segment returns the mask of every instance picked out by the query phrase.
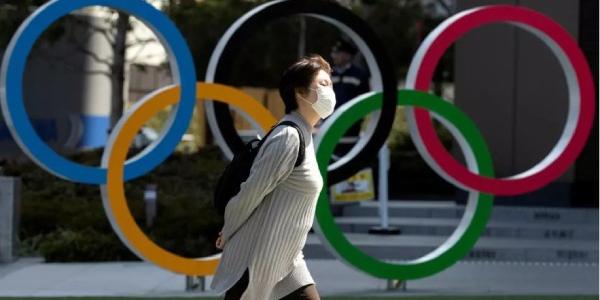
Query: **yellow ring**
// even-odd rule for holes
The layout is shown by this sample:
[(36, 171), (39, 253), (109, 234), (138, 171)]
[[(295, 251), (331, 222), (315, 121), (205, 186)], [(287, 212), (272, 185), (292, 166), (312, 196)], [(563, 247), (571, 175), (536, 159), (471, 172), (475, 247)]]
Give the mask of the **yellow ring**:
[[(124, 191), (123, 179), (126, 156), (132, 142), (139, 129), (156, 114), (166, 107), (177, 103), (180, 91), (179, 86), (171, 86), (152, 95), (133, 111), (122, 127), (111, 146), (108, 147), (107, 172), (107, 182), (103, 190), (103, 200), (105, 209), (113, 227), (123, 242), (135, 253), (146, 260), (168, 270), (178, 273), (189, 275), (212, 275), (216, 270), (221, 254), (200, 258), (188, 258), (177, 255), (162, 248), (149, 239), (136, 223), (128, 207)], [(247, 112), (267, 132), (276, 122), (275, 116), (259, 102), (250, 96), (237, 89), (219, 84), (198, 82), (197, 87), (197, 93), (196, 97), (199, 104), (205, 99), (212, 99), (234, 105)]]

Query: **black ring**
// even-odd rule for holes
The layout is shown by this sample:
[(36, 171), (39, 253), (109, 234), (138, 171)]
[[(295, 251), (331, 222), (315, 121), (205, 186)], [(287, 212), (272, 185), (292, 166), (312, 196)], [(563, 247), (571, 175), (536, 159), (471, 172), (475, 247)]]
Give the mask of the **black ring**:
[[(314, 0), (288, 0), (275, 3), (268, 3), (254, 9), (241, 18), (247, 18), (230, 37), (216, 63), (214, 82), (224, 82), (228, 77), (233, 65), (234, 57), (242, 47), (243, 42), (253, 33), (261, 29), (266, 23), (275, 19), (296, 14), (311, 14), (331, 18), (352, 29), (366, 44), (372, 52), (381, 74), (383, 90), (383, 104), (380, 116), (371, 138), (353, 159), (329, 171), (328, 178), (328, 184), (334, 184), (340, 182), (353, 175), (370, 164), (386, 141), (391, 131), (396, 112), (396, 86), (397, 82), (391, 62), (382, 44), (367, 23), (350, 11), (339, 5), (329, 2)], [(244, 144), (235, 128), (228, 104), (213, 102), (216, 119), (220, 131), (229, 147), (234, 153), (243, 148)]]

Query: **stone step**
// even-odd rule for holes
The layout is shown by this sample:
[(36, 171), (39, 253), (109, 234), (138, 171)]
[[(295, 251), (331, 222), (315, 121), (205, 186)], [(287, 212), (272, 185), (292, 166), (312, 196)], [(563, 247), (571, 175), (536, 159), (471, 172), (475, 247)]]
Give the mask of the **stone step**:
[[(528, 240), (509, 238), (497, 238), (481, 237), (467, 256), (462, 260), (480, 260), (518, 262), (557, 262), (598, 263), (598, 240), (588, 241), (571, 241), (567, 242), (551, 240)], [(366, 253), (379, 259), (406, 260), (416, 259), (432, 251), (444, 242), (448, 237), (403, 235), (386, 236), (357, 233), (348, 233), (344, 235), (356, 246)], [(313, 259), (320, 258), (335, 258), (321, 242), (317, 234), (309, 234), (304, 251), (305, 257)]]
[[(597, 209), (575, 208), (533, 207), (507, 206), (495, 206), (492, 211), (492, 215), (490, 219), (496, 221), (517, 221), (523, 223), (530, 222), (534, 222), (546, 224), (558, 223), (563, 224), (593, 224), (597, 226), (599, 217)], [(389, 202), (388, 211), (390, 217), (431, 218), (462, 218), (464, 211), (464, 205), (458, 205), (451, 201), (439, 201), (435, 203), (426, 203), (430, 201), (412, 201), (397, 200)], [(343, 217), (373, 217), (379, 215), (377, 201), (364, 201), (361, 202), (343, 206), (342, 213)]]
[[(510, 221), (496, 221), (492, 220), (487, 223), (486, 229), (482, 236), (491, 237), (529, 239), (572, 240), (597, 240), (599, 232), (596, 224), (558, 224), (554, 223), (550, 224), (529, 222), (529, 223)], [(407, 218), (391, 217), (389, 220), (389, 225), (400, 229), (402, 235), (419, 235), (448, 236), (453, 233), (461, 220), (457, 218)], [(336, 223), (344, 232), (353, 233), (368, 233), (370, 228), (380, 225), (380, 217), (336, 217)]]

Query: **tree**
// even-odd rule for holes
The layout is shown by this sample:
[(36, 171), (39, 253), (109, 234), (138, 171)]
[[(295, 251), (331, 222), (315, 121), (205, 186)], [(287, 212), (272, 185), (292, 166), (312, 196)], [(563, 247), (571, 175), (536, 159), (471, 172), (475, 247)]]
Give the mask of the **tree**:
[[(126, 54), (127, 48), (136, 45), (153, 42), (155, 39), (143, 39), (135, 38), (133, 42), (128, 42), (128, 37), (131, 33), (132, 25), (130, 16), (123, 12), (106, 8), (101, 10), (101, 14), (96, 10), (85, 9), (62, 18), (46, 30), (31, 52), (48, 60), (62, 62), (68, 69), (86, 74), (102, 74), (111, 80), (111, 100), (110, 129), (114, 126), (123, 113), (125, 102), (127, 98), (124, 88), (126, 67), (127, 63)], [(4, 49), (18, 28), (31, 13), (46, 1), (38, 0), (11, 0), (0, 3), (0, 43)], [(101, 68), (90, 68), (69, 63), (69, 53), (60, 53), (51, 47), (58, 42), (66, 42), (74, 49), (88, 56), (94, 63), (106, 66)], [(95, 35), (101, 35), (110, 46), (111, 51), (110, 55), (100, 55), (97, 50), (88, 46), (89, 39)]]

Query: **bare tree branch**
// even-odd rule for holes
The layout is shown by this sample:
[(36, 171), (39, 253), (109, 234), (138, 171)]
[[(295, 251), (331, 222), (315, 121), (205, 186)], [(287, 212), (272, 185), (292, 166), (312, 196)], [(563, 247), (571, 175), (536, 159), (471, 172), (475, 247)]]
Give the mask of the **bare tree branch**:
[(450, 15), (453, 14), (453, 8), (449, 5), (448, 4), (445, 0), (436, 0), (437, 4), (442, 7), (446, 14), (446, 15)]
[(85, 18), (86, 17), (72, 15), (72, 17), (77, 23), (94, 32), (101, 34), (106, 40), (109, 44), (114, 45), (115, 43), (113, 30), (112, 26), (108, 26), (104, 28), (97, 26)]
[(155, 43), (156, 43), (156, 40), (153, 38), (149, 38), (145, 39), (142, 39), (136, 40), (133, 42), (126, 44), (126, 47), (138, 46), (139, 45), (144, 46), (148, 44)]
[(68, 59), (71, 56), (67, 54), (63, 55), (56, 55), (42, 49), (36, 49), (36, 54), (41, 58), (48, 59), (48, 60), (61, 62), (63, 66), (70, 71), (82, 73), (86, 74), (99, 75), (104, 75), (108, 77), (112, 77), (112, 72), (100, 70), (94, 70), (86, 69), (75, 65)]
[(105, 59), (101, 57), (93, 51), (79, 44), (77, 46), (77, 50), (78, 50), (85, 54), (89, 56), (97, 62), (100, 63), (104, 64), (109, 65), (109, 66), (113, 64), (113, 60), (107, 59)]

